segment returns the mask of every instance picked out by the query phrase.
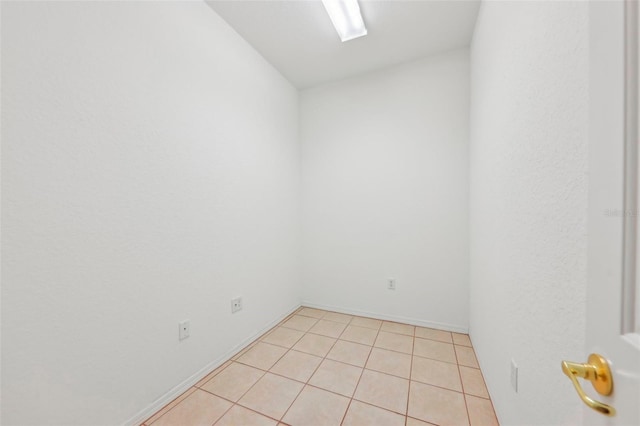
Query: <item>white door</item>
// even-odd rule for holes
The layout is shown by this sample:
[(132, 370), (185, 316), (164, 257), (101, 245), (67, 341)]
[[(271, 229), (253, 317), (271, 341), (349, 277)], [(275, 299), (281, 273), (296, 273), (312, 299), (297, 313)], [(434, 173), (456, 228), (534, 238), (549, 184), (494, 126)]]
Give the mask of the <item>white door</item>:
[(637, 258), (640, 250), (636, 250), (638, 214), (638, 115), (638, 66), (637, 1), (600, 1), (590, 1), (590, 48), (589, 179), (587, 325), (586, 333), (587, 349), (584, 360), (571, 360), (586, 363), (589, 352), (599, 354), (610, 363), (613, 387), (609, 396), (599, 395), (587, 380), (576, 380), (593, 400), (612, 406), (614, 414), (610, 416), (584, 405), (584, 424), (607, 425), (640, 425), (640, 286), (636, 285), (640, 270), (636, 274)]

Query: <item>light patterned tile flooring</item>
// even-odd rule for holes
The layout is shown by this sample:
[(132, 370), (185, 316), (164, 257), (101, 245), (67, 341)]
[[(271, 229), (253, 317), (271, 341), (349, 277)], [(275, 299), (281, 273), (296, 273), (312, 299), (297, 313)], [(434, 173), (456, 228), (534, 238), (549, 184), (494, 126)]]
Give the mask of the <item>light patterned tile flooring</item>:
[(302, 307), (264, 335), (201, 380), (194, 386), (143, 423), (144, 426), (234, 425), (239, 426), (259, 425), (326, 426), (338, 425), (371, 426), (469, 425), (474, 426), (493, 426), (498, 424), (471, 342), (468, 335)]

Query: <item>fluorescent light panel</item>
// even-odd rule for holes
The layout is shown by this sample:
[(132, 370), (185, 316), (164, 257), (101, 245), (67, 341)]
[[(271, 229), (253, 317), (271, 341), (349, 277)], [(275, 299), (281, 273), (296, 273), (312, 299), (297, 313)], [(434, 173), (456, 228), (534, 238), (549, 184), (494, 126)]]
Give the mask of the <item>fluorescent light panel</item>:
[(343, 42), (366, 35), (367, 33), (357, 0), (322, 0), (324, 6), (335, 28)]

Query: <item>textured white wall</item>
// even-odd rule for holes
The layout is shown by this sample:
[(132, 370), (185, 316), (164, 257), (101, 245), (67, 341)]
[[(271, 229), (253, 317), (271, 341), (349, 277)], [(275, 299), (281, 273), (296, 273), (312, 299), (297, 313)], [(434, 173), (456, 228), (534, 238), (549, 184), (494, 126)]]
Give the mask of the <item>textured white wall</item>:
[[(299, 161), (296, 90), (203, 2), (2, 2), (2, 424), (120, 424), (208, 364), (219, 358), (299, 303)], [(179, 343), (177, 337), (179, 320), (191, 319), (191, 338)], [(230, 315), (230, 298), (244, 295), (244, 311)]]
[[(303, 187), (303, 299), (306, 303), (458, 330), (466, 330), (468, 326), (468, 194), (469, 50), (462, 49), (404, 65), (300, 92)], [(397, 291), (387, 290), (387, 277), (396, 277)]]
[[(560, 371), (560, 359), (584, 359), (586, 263), (588, 58), (587, 45), (588, 6), (586, 2), (489, 2), (482, 3), (471, 49), (471, 128), (470, 132), (471, 196), (471, 272), (470, 333), (500, 421), (504, 424), (579, 424), (581, 404), (569, 382)], [(515, 394), (510, 387), (510, 361), (513, 357), (519, 366), (519, 391)]]

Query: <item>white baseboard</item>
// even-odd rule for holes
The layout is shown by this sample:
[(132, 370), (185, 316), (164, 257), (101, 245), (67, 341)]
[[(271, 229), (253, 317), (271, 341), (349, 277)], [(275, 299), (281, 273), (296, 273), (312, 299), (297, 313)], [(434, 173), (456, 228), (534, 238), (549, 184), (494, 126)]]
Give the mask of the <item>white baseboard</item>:
[(300, 304), (296, 304), (283, 315), (279, 316), (257, 332), (247, 338), (221, 356), (206, 365), (198, 371), (157, 399), (152, 403), (123, 423), (123, 426), (137, 426), (150, 417), (158, 411), (197, 383), (210, 372), (224, 363), (246, 347), (255, 340), (284, 319), (300, 307)]
[(347, 314), (367, 317), (409, 324), (424, 327), (432, 328), (446, 331), (450, 331), (467, 334), (468, 332), (468, 326), (464, 326), (424, 320), (399, 316), (382, 314), (354, 309), (333, 306), (313, 303), (307, 301), (303, 301), (302, 306), (337, 312)]

